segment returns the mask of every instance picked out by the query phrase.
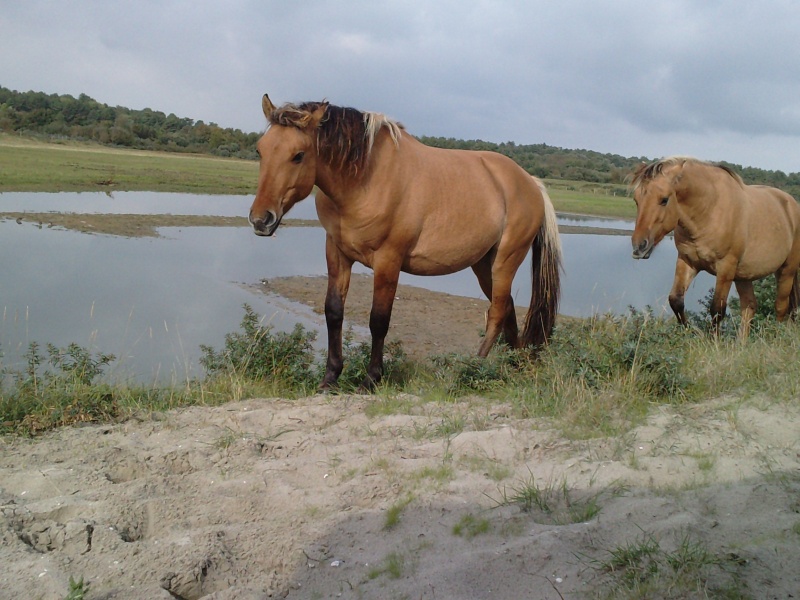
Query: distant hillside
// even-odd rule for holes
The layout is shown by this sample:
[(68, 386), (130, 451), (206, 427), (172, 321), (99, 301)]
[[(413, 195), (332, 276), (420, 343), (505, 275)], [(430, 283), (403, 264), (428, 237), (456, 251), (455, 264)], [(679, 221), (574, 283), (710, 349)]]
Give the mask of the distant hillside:
[[(150, 109), (136, 110), (118, 106), (112, 107), (98, 102), (83, 93), (77, 99), (70, 95), (46, 94), (42, 92), (17, 92), (0, 86), (0, 131), (59, 138), (96, 141), (103, 144), (144, 149), (210, 154), (256, 160), (255, 145), (260, 136), (259, 132), (245, 132)], [(421, 136), (420, 141), (434, 147), (493, 150), (509, 156), (530, 173), (543, 178), (590, 182), (601, 184), (623, 185), (626, 177), (646, 157), (625, 157), (586, 150), (572, 150), (541, 144), (518, 145), (513, 142), (495, 143), (483, 141)], [(800, 199), (800, 173), (786, 173), (725, 163), (739, 173), (747, 183), (772, 185), (783, 189)]]
[(256, 159), (255, 145), (261, 133), (245, 133), (237, 129), (223, 128), (214, 123), (206, 123), (150, 109), (134, 110), (119, 106), (113, 107), (98, 102), (83, 93), (77, 99), (70, 95), (47, 94), (40, 92), (19, 92), (0, 87), (0, 131), (93, 141), (104, 144), (142, 149), (212, 154), (217, 156)]

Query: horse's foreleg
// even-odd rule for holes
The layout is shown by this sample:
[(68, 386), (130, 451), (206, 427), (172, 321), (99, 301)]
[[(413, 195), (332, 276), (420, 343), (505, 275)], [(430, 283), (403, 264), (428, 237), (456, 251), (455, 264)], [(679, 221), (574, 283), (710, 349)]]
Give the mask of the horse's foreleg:
[(696, 269), (679, 257), (676, 263), (675, 274), (672, 288), (669, 297), (669, 303), (679, 323), (684, 326), (689, 325), (685, 315), (685, 304), (684, 300), (686, 291), (698, 272)]
[(749, 336), (751, 322), (757, 308), (757, 300), (754, 291), (752, 281), (735, 281), (736, 290), (739, 296), (741, 309), (741, 321), (740, 338), (745, 341)]
[(710, 308), (712, 329), (715, 335), (719, 335), (722, 322), (726, 314), (727, 300), (733, 280), (732, 272), (718, 270), (717, 274), (714, 294)]
[(352, 267), (352, 262), (343, 255), (328, 236), (326, 242), (326, 257), (328, 272), (328, 282), (325, 303), (325, 314), (328, 337), (328, 350), (325, 374), (319, 389), (325, 390), (335, 386), (343, 368), (342, 339), (342, 330), (344, 315), (344, 307), (349, 287)]
[(383, 353), (386, 336), (388, 332), (392, 309), (398, 283), (400, 269), (398, 264), (382, 264), (375, 262), (374, 269), (373, 299), (369, 322), (372, 341), (371, 353), (366, 376), (360, 387), (364, 391), (371, 391), (381, 381), (383, 374)]

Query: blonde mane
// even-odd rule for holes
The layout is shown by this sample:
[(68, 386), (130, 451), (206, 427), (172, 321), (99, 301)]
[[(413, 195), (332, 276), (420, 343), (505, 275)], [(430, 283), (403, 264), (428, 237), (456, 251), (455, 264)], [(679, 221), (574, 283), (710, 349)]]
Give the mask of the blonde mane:
[(634, 191), (641, 185), (656, 178), (661, 175), (664, 169), (675, 165), (688, 163), (721, 169), (737, 181), (739, 184), (744, 185), (743, 181), (739, 175), (729, 167), (723, 164), (713, 163), (688, 156), (674, 155), (648, 164), (644, 163), (638, 167), (631, 177), (630, 188)]
[(380, 113), (361, 111), (353, 108), (330, 105), (325, 102), (308, 102), (297, 105), (289, 103), (273, 111), (268, 118), (271, 125), (291, 126), (303, 129), (309, 124), (312, 114), (323, 105), (326, 107), (324, 116), (320, 122), (316, 132), (318, 154), (329, 166), (348, 172), (353, 176), (363, 174), (373, 147), (375, 138), (382, 128), (386, 128), (394, 144), (398, 146), (404, 128), (402, 124)]

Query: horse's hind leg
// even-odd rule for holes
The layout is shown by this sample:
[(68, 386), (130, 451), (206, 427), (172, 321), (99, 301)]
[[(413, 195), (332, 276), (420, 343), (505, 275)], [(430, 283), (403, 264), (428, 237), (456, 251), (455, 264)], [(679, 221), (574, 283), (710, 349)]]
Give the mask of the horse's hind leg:
[(752, 281), (735, 281), (736, 290), (739, 296), (741, 309), (741, 321), (740, 338), (745, 341), (749, 336), (751, 322), (757, 308), (757, 300), (754, 291)]
[(789, 297), (789, 303), (787, 313), (790, 318), (795, 318), (797, 311), (800, 306), (800, 270), (794, 274), (792, 290)]
[(797, 310), (798, 297), (800, 293), (798, 289), (797, 272), (786, 268), (782, 268), (777, 271), (775, 275), (776, 281), (776, 299), (775, 303), (776, 317), (778, 321), (783, 321), (787, 316), (791, 316)]
[[(479, 262), (472, 266), (474, 272), (481, 288), (486, 297), (491, 301), (492, 297), (492, 261), (494, 257), (493, 251), (483, 257)], [(515, 348), (519, 346), (519, 336), (517, 320), (513, 301), (509, 300), (509, 306), (502, 330), (504, 340), (510, 347)], [(488, 333), (488, 327), (489, 313), (487, 310), (486, 319), (486, 327)]]
[(502, 241), (491, 266), (491, 303), (488, 314), (486, 328), (486, 334), (478, 350), (478, 356), (485, 357), (502, 331), (506, 331), (507, 335), (514, 338), (509, 342), (516, 347), (519, 343), (516, 320), (511, 293), (511, 288), (514, 276), (529, 250), (529, 245), (521, 246), (516, 244), (512, 250), (504, 252)]

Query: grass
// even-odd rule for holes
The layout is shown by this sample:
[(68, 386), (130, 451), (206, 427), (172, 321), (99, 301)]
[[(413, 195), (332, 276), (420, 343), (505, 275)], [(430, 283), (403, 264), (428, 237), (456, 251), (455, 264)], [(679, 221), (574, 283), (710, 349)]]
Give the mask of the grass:
[(491, 527), (488, 519), (476, 516), (471, 513), (461, 516), (458, 522), (454, 525), (452, 530), (454, 535), (468, 539), (475, 537), (482, 534), (488, 533)]
[(406, 568), (406, 559), (401, 553), (393, 552), (386, 556), (379, 566), (370, 569), (367, 575), (369, 579), (376, 579), (381, 576), (385, 575), (391, 579), (400, 579), (403, 575)]
[(89, 583), (84, 581), (83, 577), (76, 581), (71, 575), (69, 581), (69, 591), (64, 600), (84, 600), (86, 594), (89, 590)]
[(630, 196), (619, 191), (625, 187), (618, 185), (547, 179), (545, 183), (554, 206), (557, 212), (629, 219), (636, 219), (636, 207)]
[(719, 556), (709, 550), (706, 545), (686, 534), (676, 541), (672, 550), (665, 549), (661, 542), (652, 534), (643, 531), (638, 538), (622, 544), (608, 551), (605, 559), (587, 561), (606, 579), (597, 591), (597, 598), (631, 599), (656, 598), (672, 599), (695, 598), (750, 598), (736, 574), (737, 559)]
[(408, 495), (393, 504), (387, 509), (384, 521), (384, 530), (391, 530), (398, 526), (400, 522), (402, 514), (405, 509), (414, 499), (412, 495)]
[[(450, 440), (465, 431), (486, 429), (485, 409), (481, 417), (469, 418), (460, 399), (468, 397), (503, 401), (511, 417), (549, 420), (569, 438), (620, 437), (643, 421), (655, 405), (680, 405), (731, 394), (743, 399), (758, 397), (765, 401), (788, 401), (797, 397), (800, 381), (796, 360), (800, 346), (800, 323), (761, 324), (750, 340), (741, 343), (733, 331), (717, 339), (700, 330), (678, 328), (673, 321), (636, 311), (624, 316), (602, 316), (581, 320), (565, 320), (558, 324), (550, 344), (536, 360), (523, 351), (496, 350), (481, 362), (472, 357), (435, 357), (429, 362), (412, 362), (406, 358), (399, 343), (388, 350), (385, 380), (365, 409), (367, 416), (418, 413), (423, 405), (439, 406), (437, 420), (415, 425), (414, 436)], [(313, 334), (300, 326), (290, 333), (275, 333), (245, 304), (240, 331), (227, 334), (223, 349), (201, 347), (206, 378), (164, 388), (104, 383), (102, 374), (115, 357), (93, 354), (74, 344), (64, 348), (29, 346), (26, 368), (18, 372), (3, 371), (5, 384), (0, 391), (0, 432), (34, 435), (55, 427), (81, 422), (114, 422), (139, 414), (192, 405), (214, 405), (250, 397), (304, 397), (314, 393), (325, 364), (312, 348)], [(345, 364), (341, 392), (352, 392), (363, 375), (368, 357), (369, 344), (345, 344)], [(714, 460), (710, 457), (697, 457), (701, 470), (712, 471)]]
[(565, 479), (558, 483), (552, 480), (548, 480), (541, 484), (536, 481), (533, 474), (529, 472), (529, 477), (520, 480), (516, 483), (498, 488), (499, 498), (492, 498), (497, 507), (516, 505), (524, 512), (531, 514), (537, 523), (563, 525), (590, 521), (601, 512), (600, 499), (606, 492), (613, 496), (620, 491), (612, 488), (593, 494), (584, 494), (577, 499)]
[(111, 148), (94, 144), (68, 141), (61, 143), (44, 142), (7, 134), (0, 134), (0, 191), (29, 191), (33, 192), (137, 190), (218, 194), (254, 194), (258, 173), (258, 164), (253, 161), (208, 156)]

